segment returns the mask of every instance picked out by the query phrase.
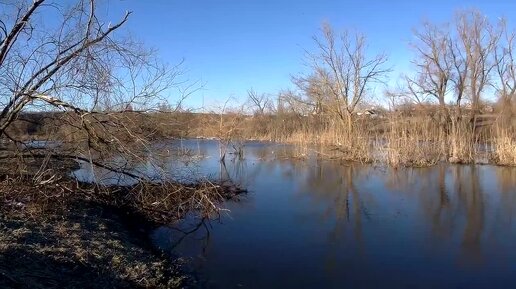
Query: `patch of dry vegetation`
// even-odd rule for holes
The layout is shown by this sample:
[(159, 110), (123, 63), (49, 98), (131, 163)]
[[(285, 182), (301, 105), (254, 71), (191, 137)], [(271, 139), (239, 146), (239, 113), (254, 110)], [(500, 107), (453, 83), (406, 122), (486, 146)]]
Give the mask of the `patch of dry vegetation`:
[[(244, 191), (233, 185), (202, 182), (187, 185), (175, 183), (158, 184), (141, 182), (136, 185), (127, 187), (113, 186), (105, 187), (77, 182), (62, 175), (53, 174), (50, 170), (37, 174), (16, 175), (16, 179), (3, 174), (0, 181), (0, 208), (2, 212), (0, 219), (0, 288), (181, 288), (193, 281), (180, 270), (180, 260), (173, 260), (152, 248), (148, 238), (150, 230), (161, 224), (168, 224), (183, 217), (187, 213), (195, 213), (201, 218), (212, 218), (217, 216), (221, 202), (237, 195)], [(64, 167), (53, 162), (45, 167)]]
[(493, 151), (492, 157), (495, 163), (502, 165), (507, 165), (516, 166), (516, 139), (514, 131), (498, 128), (493, 140)]
[[(321, 156), (328, 155), (332, 158), (363, 162), (379, 162), (394, 166), (413, 166), (420, 167), (434, 165), (442, 161), (454, 163), (483, 163), (488, 160), (497, 165), (516, 165), (514, 145), (515, 139), (514, 122), (501, 123), (494, 120), (498, 112), (487, 116), (477, 115), (477, 125), (474, 124), (471, 116), (454, 117), (444, 126), (435, 120), (435, 115), (427, 106), (415, 112), (392, 111), (384, 112), (380, 117), (354, 117), (351, 132), (344, 126), (330, 117), (304, 116), (297, 114), (273, 114), (256, 117), (252, 116), (239, 115), (240, 121), (234, 122), (233, 133), (226, 141), (262, 140), (294, 144), (301, 149), (325, 150)], [(202, 126), (193, 129), (196, 136), (213, 137), (217, 138), (215, 125), (210, 125), (210, 121), (204, 121)], [(223, 118), (231, 118), (231, 115), (224, 115)], [(199, 114), (196, 118), (203, 118)]]
[(124, 222), (125, 216), (116, 214), (98, 206), (89, 207), (85, 204), (76, 204), (61, 214), (34, 215), (27, 211), (0, 217), (0, 287), (5, 288), (173, 288), (181, 288), (185, 286), (187, 279), (181, 272), (178, 261), (173, 262), (156, 252), (142, 241), (143, 237), (135, 234), (145, 234), (144, 231), (137, 233), (131, 231)]

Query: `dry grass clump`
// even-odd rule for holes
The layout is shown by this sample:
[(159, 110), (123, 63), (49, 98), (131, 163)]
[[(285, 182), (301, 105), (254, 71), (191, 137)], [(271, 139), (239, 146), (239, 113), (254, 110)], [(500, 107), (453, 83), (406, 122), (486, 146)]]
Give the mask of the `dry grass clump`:
[[(415, 110), (396, 110), (383, 113), (377, 116), (353, 116), (351, 126), (337, 116), (324, 114), (317, 115), (288, 112), (274, 113), (250, 116), (237, 112), (218, 114), (202, 114), (184, 113), (143, 115), (131, 113), (122, 114), (116, 117), (128, 119), (124, 123), (152, 139), (163, 139), (171, 136), (192, 137), (213, 137), (221, 141), (222, 155), (233, 152), (233, 145), (240, 148), (239, 144), (245, 140), (262, 140), (294, 144), (298, 147), (306, 149), (315, 146), (325, 146), (335, 149), (330, 156), (348, 160), (367, 162), (377, 161), (396, 166), (429, 166), (441, 161), (447, 161), (453, 163), (474, 163), (487, 158), (487, 152), (482, 147), (490, 150), (492, 162), (501, 165), (514, 165), (513, 148), (515, 131), (513, 117), (496, 114), (476, 114), (466, 109), (449, 108), (441, 115), (432, 107)], [(31, 130), (37, 131), (35, 136), (45, 135), (46, 127), (57, 128), (47, 120), (41, 128)], [(121, 131), (116, 133), (122, 141), (126, 139)], [(496, 118), (505, 118), (503, 124), (493, 121)], [(72, 133), (75, 141), (79, 141), (78, 135)], [(21, 131), (32, 129), (20, 127)], [(102, 129), (98, 127), (97, 132), (102, 133)], [(137, 147), (131, 150), (138, 151)]]
[(312, 120), (314, 126), (303, 125), (298, 129), (286, 135), (277, 141), (293, 144), (301, 148), (318, 147), (318, 153), (321, 147), (330, 148), (325, 150), (318, 154), (322, 156), (325, 155), (343, 160), (366, 162), (374, 161), (373, 150), (371, 139), (374, 138), (368, 130), (363, 128), (358, 122), (353, 125), (351, 133), (346, 126), (346, 129), (338, 122), (323, 120), (316, 122)]
[[(291, 115), (274, 115), (258, 117), (250, 117), (241, 122), (237, 122), (234, 129), (239, 131), (239, 138), (263, 140), (294, 144), (298, 147), (310, 148), (324, 146), (331, 148), (330, 157), (344, 160), (366, 162), (382, 162), (394, 166), (430, 166), (444, 160), (456, 163), (470, 163), (475, 162), (479, 152), (477, 148), (480, 143), (489, 139), (489, 134), (482, 131), (476, 131), (467, 117), (461, 118), (445, 125), (436, 120), (437, 116), (420, 112), (410, 115), (404, 115), (400, 113), (392, 112), (386, 115), (378, 117), (362, 116), (353, 118), (351, 126), (335, 117)], [(209, 124), (202, 130), (209, 135)]]
[(442, 159), (442, 153), (439, 146), (433, 143), (422, 141), (417, 138), (406, 137), (402, 137), (389, 141), (387, 148), (384, 148), (385, 152), (384, 156), (388, 164), (394, 167), (402, 166), (413, 167), (423, 167), (435, 165)]
[(451, 130), (448, 136), (448, 161), (452, 163), (471, 163), (475, 162), (478, 156), (477, 144), (480, 143), (479, 136), (480, 138), (480, 133), (476, 133), (475, 130), (476, 130), (471, 122), (466, 119), (460, 119), (458, 120), (452, 120)]
[(442, 131), (431, 122), (423, 118), (400, 119), (397, 118), (389, 120), (389, 129), (386, 135), (385, 142), (385, 146), (380, 146), (378, 150), (384, 151), (383, 156), (388, 164), (394, 166), (412, 166), (421, 167), (434, 165), (443, 158), (443, 146), (442, 141), (443, 135)]
[(128, 224), (131, 217), (137, 228), (144, 228), (148, 222), (145, 216), (135, 218), (135, 212), (118, 210), (116, 201), (110, 205), (97, 202), (109, 199), (98, 194), (94, 187), (60, 177), (42, 174), (19, 176), (15, 178), (4, 175), (0, 182), (0, 208), (2, 212), (0, 219), (0, 287), (7, 288), (182, 288), (186, 279), (178, 269), (177, 265), (166, 258), (155, 255), (146, 240), (146, 232), (133, 229)]
[(501, 165), (505, 165), (516, 166), (516, 141), (514, 133), (511, 133), (510, 130), (498, 128), (495, 136), (492, 143), (493, 147), (492, 160), (497, 164)]

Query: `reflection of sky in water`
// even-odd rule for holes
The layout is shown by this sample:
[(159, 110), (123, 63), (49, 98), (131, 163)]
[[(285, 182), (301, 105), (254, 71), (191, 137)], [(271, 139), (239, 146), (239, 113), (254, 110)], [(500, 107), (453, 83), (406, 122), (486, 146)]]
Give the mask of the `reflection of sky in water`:
[[(229, 173), (223, 169), (219, 159), (219, 145), (217, 141), (209, 140), (175, 140), (166, 142), (156, 143), (154, 148), (160, 153), (155, 155), (149, 154), (144, 160), (129, 162), (121, 158), (115, 158), (109, 161), (112, 167), (121, 168), (134, 174), (154, 180), (166, 179), (171, 180), (193, 181), (206, 178), (213, 179), (228, 178), (224, 174)], [(273, 145), (259, 142), (247, 142), (245, 146), (245, 162), (239, 161), (229, 148), (226, 160), (226, 164), (236, 163), (235, 167), (242, 166), (247, 163), (276, 157), (279, 151), (280, 156), (289, 157), (284, 154), (288, 150), (286, 146), (277, 144)], [(125, 175), (94, 166), (86, 162), (80, 162), (80, 169), (72, 173), (79, 181), (90, 182), (96, 182), (104, 184), (133, 184), (135, 180)], [(234, 170), (230, 173), (239, 174), (238, 170)]]
[[(422, 169), (399, 169), (375, 168), (369, 165), (345, 164), (313, 158), (303, 159), (288, 159), (288, 147), (258, 145), (246, 147), (246, 160), (227, 162), (225, 168), (219, 166), (216, 147), (206, 153), (215, 154), (200, 165), (202, 171), (237, 178), (250, 189), (249, 195), (239, 202), (230, 202), (225, 205), (231, 212), (208, 225), (209, 235), (204, 227), (185, 237), (174, 249), (170, 248), (185, 235), (176, 230), (164, 227), (155, 231), (152, 238), (166, 251), (191, 258), (190, 267), (197, 272), (202, 287), (213, 288), (516, 288), (516, 169), (487, 166), (467, 166), (445, 165)], [(190, 220), (185, 224), (176, 224), (183, 230), (192, 229), (196, 223)], [(300, 152), (289, 152), (296, 156)]]

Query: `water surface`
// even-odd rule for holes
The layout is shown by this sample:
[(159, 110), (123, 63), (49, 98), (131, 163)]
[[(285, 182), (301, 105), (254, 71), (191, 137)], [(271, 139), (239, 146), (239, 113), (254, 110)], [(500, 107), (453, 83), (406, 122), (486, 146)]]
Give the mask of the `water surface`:
[[(189, 174), (208, 175), (212, 178), (230, 178), (247, 186), (250, 192), (239, 202), (229, 202), (223, 206), (231, 211), (195, 231), (195, 220), (157, 229), (151, 237), (158, 246), (172, 255), (186, 256), (187, 266), (194, 272), (201, 288), (516, 288), (516, 169), (490, 166), (441, 165), (423, 169), (390, 169), (379, 166), (342, 163), (318, 159), (307, 152), (281, 145), (257, 143), (246, 143), (244, 160), (228, 158), (224, 167), (219, 161), (217, 141), (183, 141), (177, 145), (198, 155), (194, 163), (172, 157), (166, 161), (170, 172), (179, 167), (190, 167)], [(185, 235), (177, 229), (194, 232)]]

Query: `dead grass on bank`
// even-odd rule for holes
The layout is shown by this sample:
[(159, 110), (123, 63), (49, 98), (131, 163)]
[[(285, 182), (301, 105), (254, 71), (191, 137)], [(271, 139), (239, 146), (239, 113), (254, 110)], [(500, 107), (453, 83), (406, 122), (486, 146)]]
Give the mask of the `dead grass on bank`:
[(79, 183), (64, 176), (58, 176), (49, 172), (41, 174), (17, 176), (1, 175), (0, 181), (0, 288), (182, 288), (193, 281), (180, 270), (180, 259), (173, 260), (154, 249), (148, 239), (149, 231), (161, 224), (168, 224), (190, 212), (198, 214), (201, 218), (218, 216), (220, 203), (244, 191), (233, 184), (216, 184), (209, 182), (186, 184), (168, 183), (164, 184), (142, 183), (128, 187), (101, 187), (89, 184)]
[(480, 142), (476, 137), (474, 129), (471, 124), (467, 123), (463, 121), (453, 121), (450, 134), (448, 136), (446, 151), (448, 156), (448, 161), (452, 163), (474, 163), (478, 155), (477, 146)]
[(502, 165), (512, 166), (516, 166), (516, 139), (514, 133), (507, 129), (497, 128), (496, 135), (493, 140), (493, 149), (492, 160), (496, 163)]
[[(464, 112), (456, 111), (449, 111), (444, 122), (440, 121), (440, 115), (421, 112), (414, 112), (412, 116), (401, 113), (391, 113), (381, 117), (355, 117), (350, 131), (348, 126), (334, 118), (308, 115), (304, 116), (294, 114), (288, 115), (264, 115), (257, 117), (248, 117), (241, 121), (235, 123), (233, 138), (240, 141), (248, 139), (289, 143), (302, 148), (327, 147), (325, 155), (343, 160), (366, 162), (377, 162), (396, 167), (401, 166), (421, 167), (430, 166), (443, 162), (468, 164), (488, 162), (499, 165), (516, 165), (514, 121), (507, 121), (502, 124), (494, 120), (496, 115), (480, 115), (476, 117)], [(206, 123), (196, 133), (205, 136), (210, 136), (210, 123)]]
[(52, 170), (46, 170), (33, 174), (17, 175), (13, 176), (6, 174), (0, 176), (0, 205), (3, 212), (15, 212), (21, 210), (35, 215), (66, 206), (72, 202), (84, 200), (101, 204), (129, 210), (140, 213), (149, 221), (157, 223), (166, 223), (182, 218), (186, 213), (195, 212), (202, 217), (209, 217), (215, 215), (219, 212), (219, 204), (225, 200), (235, 198), (246, 190), (228, 181), (224, 183), (216, 183), (206, 180), (195, 183), (185, 184), (174, 182), (166, 182), (158, 183), (141, 181), (131, 186), (104, 186), (79, 182), (61, 173), (56, 173)]
[(394, 167), (401, 166), (407, 166), (422, 167), (434, 165), (441, 160), (446, 154), (444, 143), (445, 138), (443, 131), (433, 125), (434, 124), (426, 119), (394, 119), (389, 121), (389, 128), (383, 143), (378, 144), (376, 148), (383, 153), (386, 163)]
[(327, 155), (331, 158), (352, 161), (358, 161), (364, 163), (368, 163), (374, 161), (374, 153), (372, 143), (370, 140), (375, 137), (366, 129), (362, 129), (359, 125), (355, 125), (351, 134), (336, 123), (331, 123), (326, 126), (321, 126), (321, 130), (315, 130), (307, 128), (295, 132), (286, 137), (279, 140), (280, 142), (293, 144), (297, 146), (306, 148), (311, 146), (324, 147), (329, 148), (319, 155)]

